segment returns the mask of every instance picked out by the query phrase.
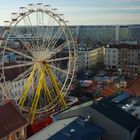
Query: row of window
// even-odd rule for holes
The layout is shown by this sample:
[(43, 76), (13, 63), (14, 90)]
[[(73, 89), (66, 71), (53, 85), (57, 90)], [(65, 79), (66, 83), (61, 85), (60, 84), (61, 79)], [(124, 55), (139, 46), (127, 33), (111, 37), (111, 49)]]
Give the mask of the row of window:
[[(126, 53), (127, 50), (127, 52), (136, 53), (140, 53), (140, 50), (138, 49), (125, 49), (120, 51), (123, 53)], [(116, 53), (118, 51), (116, 50), (111, 49), (109, 50), (105, 50), (106, 53)]]
[[(106, 63), (104, 64), (116, 64), (116, 61), (115, 60), (111, 61), (110, 60), (106, 61), (107, 60), (103, 61)], [(129, 64), (125, 64), (128, 65), (133, 66), (137, 66), (139, 64), (132, 62), (127, 63)], [(121, 65), (121, 62), (118, 62), (119, 65)]]
[(113, 64), (116, 64), (116, 60), (111, 60), (113, 61), (108, 60), (107, 62), (106, 60), (104, 61), (106, 65), (106, 63), (111, 64), (109, 63)]
[(19, 86), (23, 86), (24, 85), (24, 81), (20, 81), (18, 82), (14, 82), (13, 84), (13, 88), (15, 88)]

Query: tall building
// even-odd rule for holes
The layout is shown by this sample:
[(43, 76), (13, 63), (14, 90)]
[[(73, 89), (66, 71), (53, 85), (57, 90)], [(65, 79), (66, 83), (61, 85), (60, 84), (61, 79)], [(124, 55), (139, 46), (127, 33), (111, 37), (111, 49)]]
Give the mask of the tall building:
[[(136, 40), (136, 41), (140, 42), (140, 24), (136, 25), (85, 25), (69, 26), (70, 29), (72, 33), (74, 39), (76, 43), (84, 43), (88, 44), (100, 41), (101, 42), (113, 42), (128, 41), (132, 41)], [(18, 31), (22, 33), (20, 37), (24, 36), (23, 37), (27, 40), (30, 40), (31, 35), (28, 35), (26, 32), (26, 31), (25, 27), (20, 27), (19, 26)], [(17, 37), (12, 35), (10, 37), (10, 44), (12, 41), (17, 39)], [(59, 27), (58, 26), (54, 26), (52, 34), (54, 34)], [(3, 27), (0, 27), (0, 34), (4, 33), (3, 32)], [(47, 27), (44, 27), (44, 31), (43, 34), (45, 34), (44, 32), (45, 32)], [(64, 37), (62, 34), (61, 38), (63, 39)], [(36, 28), (37, 27), (34, 27), (34, 31)]]
[(74, 38), (78, 38), (80, 43), (86, 43), (88, 44), (89, 42), (93, 43), (97, 41), (106, 42), (113, 42), (128, 41), (132, 41), (136, 40), (136, 41), (140, 42), (140, 25), (95, 25), (91, 26), (86, 25), (82, 26), (78, 25), (80, 26), (70, 26), (70, 28), (74, 37)]

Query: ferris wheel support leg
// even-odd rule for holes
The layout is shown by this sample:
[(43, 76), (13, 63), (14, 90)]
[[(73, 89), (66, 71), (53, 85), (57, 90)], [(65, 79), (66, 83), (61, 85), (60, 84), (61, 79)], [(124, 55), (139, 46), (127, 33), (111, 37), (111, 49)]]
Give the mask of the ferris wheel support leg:
[(36, 64), (35, 64), (31, 73), (28, 79), (27, 78), (27, 83), (26, 84), (23, 92), (21, 97), (20, 98), (19, 103), (23, 108), (26, 98), (27, 98), (27, 94), (32, 82), (34, 74), (34, 72), (36, 68)]
[(66, 108), (67, 106), (67, 105), (61, 93), (60, 94), (60, 90), (58, 86), (55, 78), (48, 64), (46, 64), (46, 69), (53, 84), (55, 89), (56, 93), (58, 96), (63, 107)]
[(41, 71), (44, 75), (43, 83), (44, 89), (46, 94), (45, 94), (47, 98), (48, 103), (51, 103), (52, 99), (48, 86), (46, 83), (45, 77), (46, 67), (43, 67), (45, 68)]
[(47, 98), (49, 104), (52, 100), (52, 98), (48, 87), (46, 83), (45, 78), (43, 82), (44, 84), (44, 89), (46, 94), (44, 94), (48, 97)]
[(43, 83), (44, 73), (42, 73), (39, 80), (36, 92), (31, 106), (28, 118), (29, 123), (32, 124), (33, 124), (33, 123), (35, 116), (36, 111), (38, 103), (38, 102), (40, 95)]

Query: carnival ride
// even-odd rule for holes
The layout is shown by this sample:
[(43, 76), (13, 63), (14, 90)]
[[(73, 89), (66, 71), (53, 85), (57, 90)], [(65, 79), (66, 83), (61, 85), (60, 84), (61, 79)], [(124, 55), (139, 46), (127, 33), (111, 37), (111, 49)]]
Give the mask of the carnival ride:
[[(75, 47), (73, 38), (69, 29), (64, 19), (63, 14), (59, 14), (56, 8), (51, 8), (50, 5), (45, 5), (38, 3), (34, 5), (30, 4), (26, 7), (20, 7), (19, 12), (11, 14), (11, 21), (5, 21), (5, 31), (2, 37), (5, 38), (1, 40), (2, 58), (2, 65), (0, 69), (2, 74), (3, 83), (3, 87), (7, 98), (14, 99), (21, 110), (25, 113), (28, 120), (31, 125), (34, 122), (36, 114), (47, 112), (58, 109), (64, 109), (67, 107), (67, 103), (65, 97), (68, 93), (69, 88), (72, 82), (74, 76), (75, 66)], [(12, 70), (16, 71), (14, 78), (7, 81), (7, 71), (12, 71)], [(11, 94), (15, 86), (19, 86), (19, 92)], [(15, 59), (8, 59), (8, 62), (5, 58), (7, 54), (11, 54)]]

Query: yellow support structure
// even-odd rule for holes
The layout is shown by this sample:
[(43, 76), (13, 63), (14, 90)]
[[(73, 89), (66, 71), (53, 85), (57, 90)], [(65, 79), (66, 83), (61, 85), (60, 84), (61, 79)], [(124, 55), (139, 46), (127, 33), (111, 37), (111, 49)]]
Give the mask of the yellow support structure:
[(46, 64), (46, 69), (48, 73), (52, 83), (53, 83), (54, 88), (56, 93), (58, 96), (61, 103), (64, 108), (68, 107), (67, 106), (67, 105), (61, 93), (60, 94), (60, 90), (58, 86), (55, 78), (52, 72), (51, 71), (51, 70), (48, 64)]
[(46, 94), (44, 94), (48, 97), (47, 98), (49, 104), (52, 100), (51, 94), (48, 87), (46, 83), (45, 76), (46, 67), (43, 67), (45, 68), (41, 71), (44, 73), (44, 77), (43, 81), (44, 89)]
[(44, 84), (44, 88), (49, 104), (52, 100), (51, 94), (45, 80), (45, 78), (43, 82)]
[(34, 119), (37, 107), (39, 98), (40, 96), (41, 91), (43, 83), (44, 75), (45, 77), (44, 73), (41, 73), (40, 77), (36, 91), (32, 104), (30, 110), (28, 118), (28, 120), (32, 125), (34, 120)]
[(36, 64), (35, 64), (31, 73), (27, 80), (24, 90), (21, 97), (20, 98), (19, 104), (23, 107), (26, 99), (27, 98), (27, 94), (32, 82), (35, 70), (37, 66)]

